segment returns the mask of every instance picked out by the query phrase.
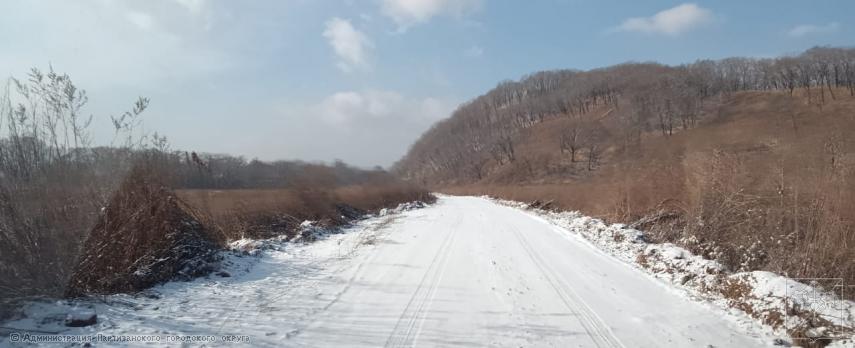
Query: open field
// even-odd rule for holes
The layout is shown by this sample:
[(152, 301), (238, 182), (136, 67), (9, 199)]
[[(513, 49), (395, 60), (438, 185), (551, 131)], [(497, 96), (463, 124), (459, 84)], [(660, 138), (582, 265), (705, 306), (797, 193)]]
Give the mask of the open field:
[(429, 192), (411, 185), (400, 183), (354, 185), (325, 190), (297, 189), (247, 189), (225, 190), (178, 190), (176, 194), (201, 216), (205, 222), (225, 235), (226, 240), (268, 237), (278, 234), (293, 235), (298, 232), (300, 224), (305, 220), (316, 221), (325, 226), (332, 227), (344, 224), (369, 212), (376, 212), (383, 208), (391, 208), (401, 203), (416, 201), (431, 202), (433, 199)]

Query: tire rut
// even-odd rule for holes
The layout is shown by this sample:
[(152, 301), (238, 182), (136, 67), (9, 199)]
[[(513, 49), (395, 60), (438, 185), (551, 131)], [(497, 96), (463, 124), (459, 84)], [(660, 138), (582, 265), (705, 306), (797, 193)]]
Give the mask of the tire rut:
[[(457, 228), (449, 230), (439, 247), (439, 251), (432, 260), (428, 268), (399, 318), (392, 332), (385, 343), (385, 347), (408, 347), (413, 346), (420, 333), (425, 316), (436, 292), (447, 264), (447, 260), (457, 232)], [(454, 225), (459, 226), (462, 221), (462, 215)]]
[(614, 335), (612, 331), (598, 315), (576, 294), (574, 290), (565, 284), (561, 279), (539, 256), (524, 237), (521, 232), (514, 228), (513, 231), (516, 237), (525, 251), (553, 288), (570, 311), (575, 314), (585, 330), (589, 335), (596, 346), (602, 348), (626, 348)]

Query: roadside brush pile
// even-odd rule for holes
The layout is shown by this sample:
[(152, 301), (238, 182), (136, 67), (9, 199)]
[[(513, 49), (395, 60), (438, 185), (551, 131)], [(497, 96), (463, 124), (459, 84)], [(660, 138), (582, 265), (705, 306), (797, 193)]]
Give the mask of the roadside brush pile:
[(158, 176), (138, 166), (129, 175), (100, 214), (97, 222), (83, 245), (81, 254), (64, 294), (71, 297), (92, 294), (107, 294), (138, 291), (172, 279), (188, 280), (198, 276), (206, 275), (217, 268), (217, 262), (221, 257), (218, 252), (217, 236), (213, 236), (206, 227), (201, 224), (191, 209), (178, 199), (170, 189), (160, 182)]

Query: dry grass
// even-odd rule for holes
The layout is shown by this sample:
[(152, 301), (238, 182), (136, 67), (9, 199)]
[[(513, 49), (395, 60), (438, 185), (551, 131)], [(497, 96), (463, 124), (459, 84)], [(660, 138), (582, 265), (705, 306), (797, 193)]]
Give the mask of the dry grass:
[(325, 189), (311, 189), (307, 188), (293, 189), (207, 190), (178, 190), (178, 196), (199, 212), (207, 224), (219, 229), (228, 240), (250, 237), (254, 238), (267, 237), (277, 234), (294, 234), (297, 226), (304, 220), (312, 220), (331, 225), (338, 225), (346, 223), (348, 219), (341, 217), (350, 211), (367, 212), (395, 206), (401, 203), (415, 201), (430, 202), (435, 199), (430, 193), (418, 187), (400, 183), (356, 185)]

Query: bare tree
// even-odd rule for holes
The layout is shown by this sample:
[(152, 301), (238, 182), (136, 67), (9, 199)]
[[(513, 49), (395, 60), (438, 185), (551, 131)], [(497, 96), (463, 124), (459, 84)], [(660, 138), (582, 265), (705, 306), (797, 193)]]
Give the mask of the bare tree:
[(583, 122), (578, 119), (575, 119), (561, 132), (559, 141), (561, 152), (569, 152), (571, 156), (571, 162), (576, 162), (576, 156), (578, 152), (585, 144), (585, 129)]
[(587, 170), (591, 171), (595, 169), (595, 168), (599, 163), (600, 158), (602, 149), (600, 145), (595, 142), (591, 142), (587, 147), (588, 152), (587, 161)]

